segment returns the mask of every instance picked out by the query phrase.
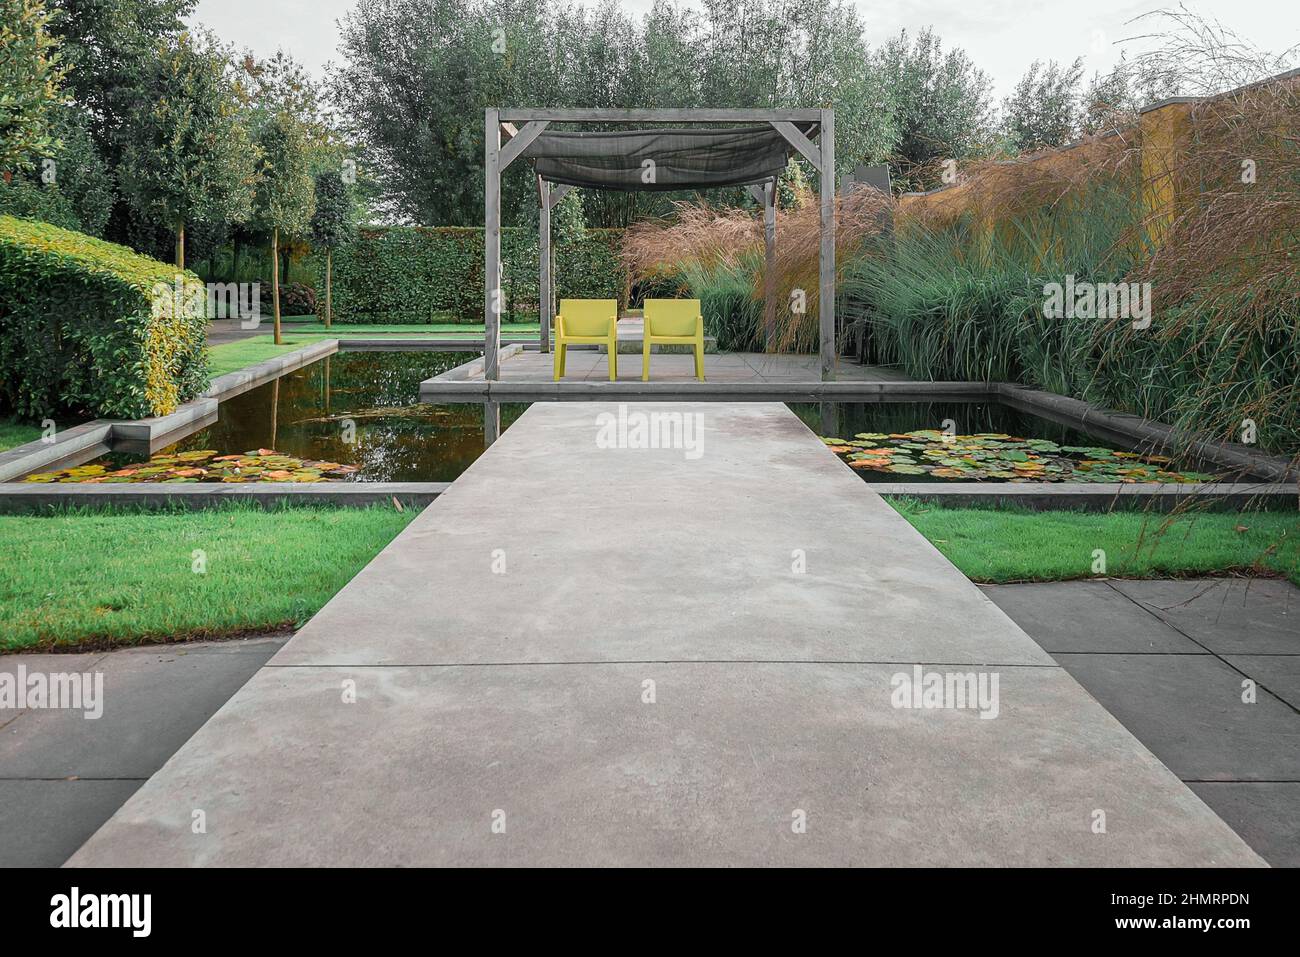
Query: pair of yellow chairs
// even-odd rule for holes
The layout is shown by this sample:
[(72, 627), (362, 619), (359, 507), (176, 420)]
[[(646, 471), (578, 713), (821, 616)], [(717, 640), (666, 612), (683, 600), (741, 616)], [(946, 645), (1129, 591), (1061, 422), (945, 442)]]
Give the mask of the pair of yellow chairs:
[[(555, 343), (554, 378), (557, 382), (565, 376), (566, 347), (573, 344), (604, 344), (607, 348), (610, 381), (617, 380), (617, 331), (618, 305), (616, 300), (563, 299), (555, 319), (554, 334)], [(696, 378), (704, 382), (704, 334), (701, 308), (699, 299), (645, 299), (644, 304), (644, 319), (642, 381), (649, 381), (651, 345), (656, 344), (689, 345), (693, 347)]]

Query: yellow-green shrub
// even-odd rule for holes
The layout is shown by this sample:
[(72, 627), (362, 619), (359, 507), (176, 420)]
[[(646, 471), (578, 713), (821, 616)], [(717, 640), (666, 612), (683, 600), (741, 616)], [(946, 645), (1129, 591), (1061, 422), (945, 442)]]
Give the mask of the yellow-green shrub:
[(37, 419), (58, 414), (134, 418), (165, 414), (202, 393), (208, 382), (204, 286), (195, 275), (138, 254), (131, 249), (48, 224), (0, 216), (0, 411)]

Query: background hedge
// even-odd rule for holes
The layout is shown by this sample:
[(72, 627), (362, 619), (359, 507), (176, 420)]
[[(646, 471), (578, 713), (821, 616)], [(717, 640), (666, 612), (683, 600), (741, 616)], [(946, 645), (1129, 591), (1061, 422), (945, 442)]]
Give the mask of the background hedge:
[(0, 411), (29, 419), (72, 415), (135, 418), (170, 413), (180, 403), (197, 397), (208, 385), (204, 286), (192, 273), (184, 273), (181, 289), (187, 308), (174, 308), (175, 268), (116, 245), (49, 224), (0, 215)]
[[(369, 227), (360, 229), (354, 240), (335, 251), (333, 266), (334, 320), (343, 323), (424, 322), (483, 322), (483, 229), (475, 227)], [(556, 297), (625, 299), (629, 279), (618, 257), (622, 229), (588, 229), (579, 237), (557, 243), (555, 250)], [(502, 230), (504, 318), (509, 321), (536, 320), (538, 310), (538, 244), (535, 230), (509, 227)], [(318, 265), (317, 292), (324, 290), (323, 257)]]

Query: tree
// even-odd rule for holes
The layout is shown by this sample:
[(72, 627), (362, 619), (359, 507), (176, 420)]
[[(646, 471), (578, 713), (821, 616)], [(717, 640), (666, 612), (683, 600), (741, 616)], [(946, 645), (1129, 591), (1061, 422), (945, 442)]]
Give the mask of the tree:
[(1067, 68), (1052, 59), (1045, 64), (1036, 59), (1018, 83), (1012, 95), (1004, 100), (1003, 128), (1013, 147), (1020, 153), (1062, 146), (1074, 139), (1082, 127), (1078, 88), (1083, 75), (1083, 60), (1079, 57)]
[[(366, 147), (366, 164), (384, 184), (390, 218), (451, 225), (479, 225), (483, 214), (483, 108), (505, 104), (540, 107), (686, 108), (710, 105), (745, 108), (829, 106), (837, 110), (837, 159), (842, 168), (886, 157), (896, 139), (894, 114), (880, 73), (863, 67), (867, 54), (861, 19), (846, 0), (788, 0), (777, 5), (751, 0), (707, 0), (700, 11), (666, 0), (657, 0), (639, 23), (612, 0), (587, 6), (554, 4), (541, 0), (360, 0), (342, 23), (342, 51), (348, 63), (331, 78), (331, 94), (338, 113), (350, 122), (349, 136)], [(672, 200), (694, 194), (587, 191), (582, 196), (587, 219), (594, 226), (620, 226), (649, 213), (667, 212)], [(522, 163), (502, 176), (502, 210), (526, 223), (536, 207), (535, 186)]]
[(36, 159), (49, 155), (59, 144), (53, 128), (55, 107), (61, 102), (60, 85), (65, 72), (60, 60), (57, 40), (48, 30), (49, 18), (43, 0), (0, 0), (0, 170), (8, 181), (14, 172), (34, 169)]
[(355, 228), (355, 201), (349, 184), (340, 172), (329, 170), (316, 174), (314, 187), (315, 211), (310, 223), (311, 235), (314, 246), (325, 249), (325, 324), (327, 328), (332, 324), (332, 251), (350, 238)]
[(944, 52), (941, 41), (928, 29), (923, 29), (912, 42), (904, 30), (871, 56), (871, 66), (880, 73), (889, 95), (899, 135), (889, 160), (894, 178), (908, 188), (927, 188), (937, 184), (933, 167), (937, 161), (958, 160), (978, 154), (992, 136), (990, 119), (991, 81), (960, 48)]
[(49, 0), (55, 15), (50, 28), (60, 39), (63, 58), (70, 69), (65, 86), (74, 99), (88, 111), (97, 144), (113, 166), (117, 162), (123, 126), (138, 102), (136, 93), (149, 74), (159, 43), (177, 38), (185, 29), (184, 19), (194, 10), (195, 0)]
[(260, 152), (256, 192), (254, 202), (254, 222), (260, 228), (271, 234), (272, 292), (275, 344), (282, 344), (279, 286), (279, 240), (282, 233), (288, 236), (302, 236), (308, 231), (315, 209), (314, 183), (310, 173), (308, 139), (302, 123), (286, 110), (271, 115), (259, 130), (258, 143)]
[(59, 105), (53, 111), (51, 125), (59, 145), (52, 147), (50, 155), (42, 157), (39, 168), (26, 172), (14, 172), (8, 184), (0, 187), (0, 210), (19, 217), (39, 220), (96, 236), (102, 236), (115, 196), (111, 176), (89, 135), (83, 110), (71, 105)]
[(255, 156), (246, 130), (239, 120), (234, 89), (228, 75), (228, 58), (210, 37), (182, 34), (173, 41), (162, 41), (136, 92), (136, 106), (124, 124), (123, 137), (125, 143), (119, 175), (123, 195), (145, 214), (171, 227), (175, 236), (175, 265), (185, 268), (185, 223), (196, 220), (218, 223), (237, 223), (249, 217), (253, 192)]
[(103, 237), (116, 195), (113, 177), (91, 134), (90, 119), (85, 110), (75, 105), (63, 105), (56, 111), (55, 126), (61, 145), (55, 152), (49, 171), (51, 182), (67, 199), (77, 218), (79, 231), (98, 237)]

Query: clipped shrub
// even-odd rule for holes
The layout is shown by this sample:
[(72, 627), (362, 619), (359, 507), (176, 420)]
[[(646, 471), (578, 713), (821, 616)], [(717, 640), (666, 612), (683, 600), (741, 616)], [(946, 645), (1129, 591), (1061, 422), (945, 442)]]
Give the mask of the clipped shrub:
[(317, 307), (317, 299), (315, 289), (307, 284), (295, 282), (281, 284), (279, 292), (280, 296), (281, 311), (283, 315), (298, 316), (315, 314)]
[(204, 285), (193, 275), (140, 255), (127, 248), (52, 225), (0, 216), (0, 411), (31, 419), (59, 415), (137, 418), (170, 413), (181, 403), (201, 394), (208, 382)]
[[(365, 227), (333, 253), (333, 320), (345, 323), (481, 323), (483, 319), (483, 229), (476, 227)], [(622, 230), (588, 229), (579, 238), (558, 242), (554, 251), (556, 297), (625, 298), (628, 277), (617, 256)], [(534, 230), (514, 227), (502, 229), (503, 295), (503, 321), (535, 320), (538, 309), (538, 241)], [(318, 287), (323, 281), (324, 256), (317, 256)]]

